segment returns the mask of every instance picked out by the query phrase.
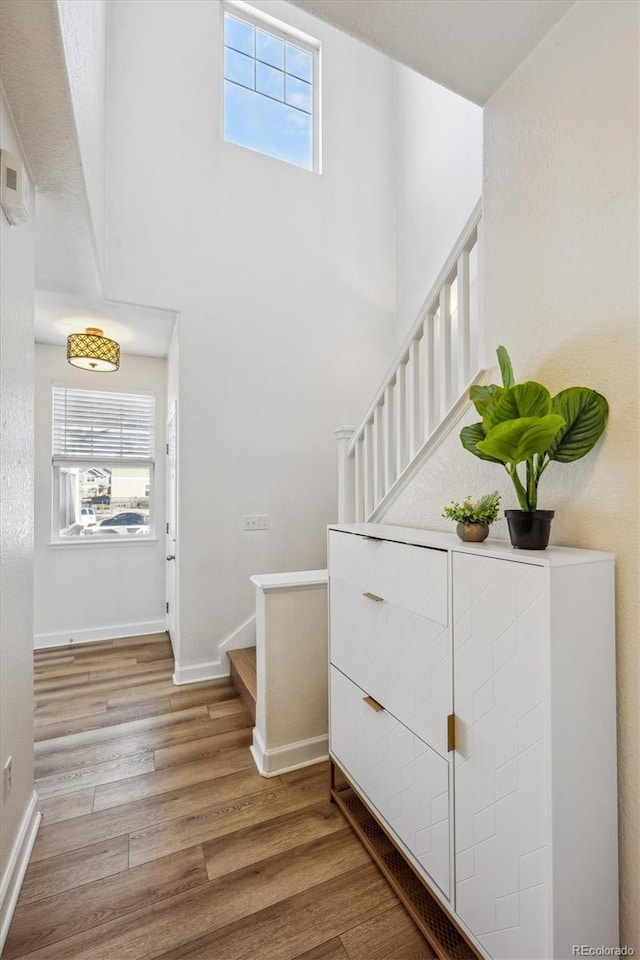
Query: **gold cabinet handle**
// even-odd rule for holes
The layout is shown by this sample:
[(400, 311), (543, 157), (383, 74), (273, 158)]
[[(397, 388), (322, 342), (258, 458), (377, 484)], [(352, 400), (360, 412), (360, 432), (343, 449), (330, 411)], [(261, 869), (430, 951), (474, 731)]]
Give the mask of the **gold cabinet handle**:
[(367, 598), (372, 600), (376, 602), (384, 602), (382, 597), (381, 597), (370, 592), (364, 592), (362, 595)]
[(447, 751), (450, 752), (456, 750), (456, 739), (455, 735), (456, 729), (455, 718), (455, 714), (453, 713), (448, 715), (447, 720)]
[(367, 696), (363, 698), (364, 702), (375, 711), (378, 712), (384, 711), (385, 708), (377, 701), (371, 696)]

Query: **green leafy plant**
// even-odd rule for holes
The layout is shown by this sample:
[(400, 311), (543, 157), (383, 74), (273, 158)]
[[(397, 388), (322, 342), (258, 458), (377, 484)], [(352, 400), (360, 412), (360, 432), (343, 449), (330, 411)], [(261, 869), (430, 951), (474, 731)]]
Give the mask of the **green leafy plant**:
[(467, 497), (462, 503), (452, 501), (450, 505), (444, 507), (443, 516), (451, 520), (467, 525), (473, 523), (489, 525), (498, 519), (501, 496), (497, 490), (475, 501), (471, 497)]
[(529, 512), (537, 509), (538, 483), (550, 462), (569, 463), (584, 457), (594, 446), (605, 429), (609, 410), (607, 400), (594, 390), (584, 387), (569, 387), (552, 398), (545, 386), (533, 381), (515, 384), (511, 361), (505, 347), (499, 346), (496, 352), (504, 385), (491, 384), (471, 387), (469, 396), (482, 420), (461, 430), (460, 439), (466, 450), (483, 460), (502, 464), (511, 478), (522, 510)]

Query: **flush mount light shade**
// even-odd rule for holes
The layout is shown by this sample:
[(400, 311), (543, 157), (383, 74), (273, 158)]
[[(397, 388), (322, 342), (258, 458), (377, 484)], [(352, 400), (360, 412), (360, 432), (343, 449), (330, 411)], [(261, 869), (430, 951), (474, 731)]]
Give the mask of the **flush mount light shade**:
[(83, 333), (72, 334), (67, 337), (67, 359), (70, 364), (83, 369), (96, 372), (113, 372), (119, 369), (120, 355), (120, 347), (118, 343), (103, 336), (103, 330), (96, 328), (90, 327)]

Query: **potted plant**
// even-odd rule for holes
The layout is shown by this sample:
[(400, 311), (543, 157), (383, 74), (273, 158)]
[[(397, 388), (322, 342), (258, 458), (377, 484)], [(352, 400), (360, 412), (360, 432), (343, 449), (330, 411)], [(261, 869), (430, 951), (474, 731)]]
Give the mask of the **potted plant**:
[(488, 537), (490, 524), (498, 519), (499, 508), (501, 496), (497, 490), (475, 501), (469, 497), (461, 503), (452, 501), (450, 505), (444, 507), (443, 516), (457, 522), (456, 532), (461, 540), (467, 542), (482, 542)]
[(482, 418), (481, 422), (463, 428), (459, 437), (465, 449), (481, 459), (501, 464), (511, 477), (521, 510), (505, 510), (512, 544), (516, 548), (545, 549), (549, 541), (550, 525), (555, 511), (538, 509), (538, 484), (550, 462), (569, 463), (584, 457), (594, 446), (605, 429), (609, 410), (607, 400), (594, 390), (586, 387), (569, 387), (552, 398), (545, 386), (532, 380), (516, 385), (509, 355), (501, 345), (497, 350), (503, 385), (480, 385), (471, 388), (469, 397)]

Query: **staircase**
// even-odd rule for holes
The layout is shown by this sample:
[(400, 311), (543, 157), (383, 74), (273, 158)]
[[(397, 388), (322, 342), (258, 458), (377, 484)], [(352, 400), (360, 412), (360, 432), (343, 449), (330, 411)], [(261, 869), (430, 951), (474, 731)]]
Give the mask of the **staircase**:
[(480, 200), (473, 211), (372, 402), (358, 426), (339, 428), (334, 434), (338, 443), (339, 493), (338, 522), (377, 522), (381, 518), (467, 409), (469, 387), (484, 380), (486, 371), (479, 368), (478, 287), (482, 205)]
[(230, 674), (237, 691), (247, 707), (254, 723), (256, 718), (257, 677), (256, 660), (256, 646), (253, 647), (231, 650), (227, 654), (230, 664)]

